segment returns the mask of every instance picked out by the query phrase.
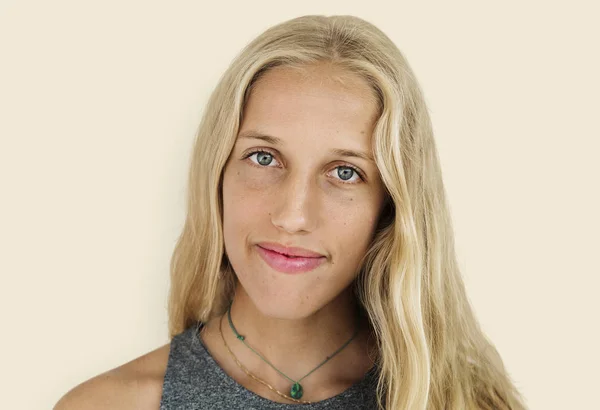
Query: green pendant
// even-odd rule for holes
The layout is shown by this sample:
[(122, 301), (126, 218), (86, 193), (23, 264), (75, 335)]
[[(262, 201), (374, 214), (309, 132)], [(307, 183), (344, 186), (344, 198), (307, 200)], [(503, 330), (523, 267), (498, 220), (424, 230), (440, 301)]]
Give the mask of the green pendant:
[(303, 389), (301, 385), (297, 382), (291, 387), (290, 394), (290, 396), (295, 399), (299, 399), (302, 397), (303, 393)]

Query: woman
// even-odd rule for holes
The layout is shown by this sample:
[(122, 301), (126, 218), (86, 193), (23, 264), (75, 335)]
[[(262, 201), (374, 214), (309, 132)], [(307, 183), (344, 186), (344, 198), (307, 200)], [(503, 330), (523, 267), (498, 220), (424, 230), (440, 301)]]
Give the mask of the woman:
[(188, 210), (185, 225), (172, 258), (169, 321), (171, 343), (86, 382), (69, 392), (55, 408), (150, 408), (161, 409), (218, 408), (286, 409), (301, 405), (308, 409), (386, 408), (393, 409), (525, 409), (497, 353), (480, 328), (467, 299), (455, 256), (452, 227), (428, 112), (415, 77), (400, 51), (384, 33), (364, 20), (350, 16), (302, 16), (274, 26), (252, 41), (231, 64), (211, 96), (199, 129), (190, 171)]

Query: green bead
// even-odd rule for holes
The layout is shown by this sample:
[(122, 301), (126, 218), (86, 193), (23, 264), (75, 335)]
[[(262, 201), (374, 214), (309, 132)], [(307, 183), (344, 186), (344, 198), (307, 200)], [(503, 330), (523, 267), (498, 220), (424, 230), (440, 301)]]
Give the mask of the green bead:
[(290, 392), (290, 396), (295, 399), (299, 399), (301, 398), (303, 394), (303, 390), (302, 386), (298, 383), (296, 382), (291, 388)]
[(237, 336), (238, 339), (243, 341), (245, 338), (244, 336), (240, 335)]

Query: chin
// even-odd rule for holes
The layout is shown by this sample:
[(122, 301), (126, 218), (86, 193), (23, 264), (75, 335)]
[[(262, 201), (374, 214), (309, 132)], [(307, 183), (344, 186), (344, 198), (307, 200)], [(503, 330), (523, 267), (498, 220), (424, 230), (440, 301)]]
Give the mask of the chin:
[(299, 320), (311, 316), (319, 309), (313, 305), (308, 303), (299, 295), (280, 294), (276, 295), (272, 293), (261, 292), (259, 289), (259, 294), (252, 292), (248, 293), (249, 297), (260, 313), (268, 317), (286, 320)]

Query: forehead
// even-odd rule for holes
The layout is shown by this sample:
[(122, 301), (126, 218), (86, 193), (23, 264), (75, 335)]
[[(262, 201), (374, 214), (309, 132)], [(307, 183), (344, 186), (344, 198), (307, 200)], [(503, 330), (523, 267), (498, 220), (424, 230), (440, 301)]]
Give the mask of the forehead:
[(377, 113), (377, 106), (373, 91), (367, 82), (355, 74), (347, 73), (325, 66), (317, 66), (299, 70), (288, 67), (278, 67), (270, 70), (255, 84), (245, 107), (240, 133), (250, 130), (262, 132), (286, 140), (308, 143), (348, 140), (364, 147), (368, 147)]

